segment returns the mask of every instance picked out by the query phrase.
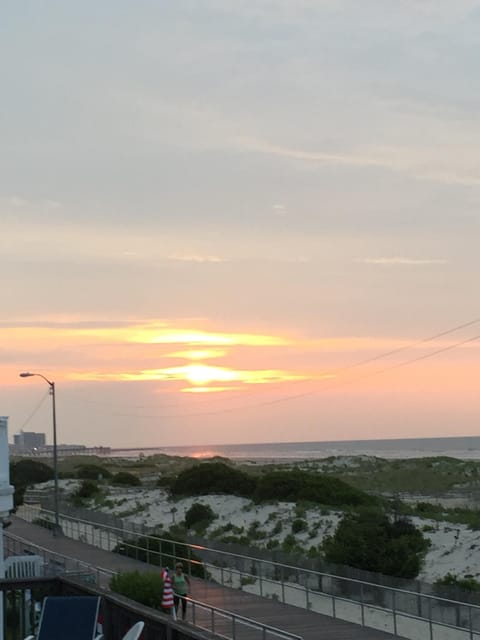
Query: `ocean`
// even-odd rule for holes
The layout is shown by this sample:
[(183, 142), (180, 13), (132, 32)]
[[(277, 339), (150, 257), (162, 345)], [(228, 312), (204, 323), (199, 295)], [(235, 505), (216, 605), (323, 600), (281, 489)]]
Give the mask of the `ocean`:
[(186, 456), (200, 458), (220, 456), (236, 460), (257, 462), (264, 461), (294, 461), (308, 459), (319, 459), (335, 456), (349, 456), (366, 455), (389, 459), (400, 459), (445, 456), (462, 459), (480, 459), (480, 437), (443, 437), (441, 438), (420, 438), (398, 439), (314, 442), (267, 443), (193, 446), (176, 446), (118, 449), (111, 449), (111, 456), (134, 457), (161, 453), (174, 456)]

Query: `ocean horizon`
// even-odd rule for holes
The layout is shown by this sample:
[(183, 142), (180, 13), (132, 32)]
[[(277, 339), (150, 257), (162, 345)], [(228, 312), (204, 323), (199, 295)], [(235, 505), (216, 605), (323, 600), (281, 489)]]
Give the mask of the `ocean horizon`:
[(334, 456), (372, 456), (389, 459), (401, 459), (444, 456), (462, 459), (480, 459), (480, 436), (465, 436), (461, 437), (384, 439), (337, 441), (320, 441), (296, 442), (192, 445), (111, 449), (110, 456), (129, 457), (144, 455), (164, 454), (174, 456), (183, 456), (199, 458), (207, 458), (219, 456), (234, 460), (269, 461), (291, 461), (309, 459), (322, 459)]

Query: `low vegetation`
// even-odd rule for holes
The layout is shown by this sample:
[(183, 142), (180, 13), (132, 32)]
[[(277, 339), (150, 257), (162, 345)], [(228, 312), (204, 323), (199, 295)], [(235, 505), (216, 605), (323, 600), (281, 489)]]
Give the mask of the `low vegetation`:
[(392, 520), (381, 510), (362, 509), (355, 513), (348, 513), (344, 515), (333, 535), (326, 538), (323, 544), (323, 550), (326, 560), (332, 563), (341, 564), (387, 575), (405, 578), (416, 578), (421, 568), (422, 562), (430, 544), (421, 531), (407, 519), (403, 518)]
[[(145, 502), (122, 496), (117, 500), (118, 490), (109, 495), (109, 487), (156, 486), (167, 491), (173, 501), (170, 533), (174, 539), (194, 533), (208, 536), (219, 541), (299, 553), (311, 557), (321, 556), (329, 561), (403, 577), (417, 575), (428, 545), (423, 534), (434, 534), (442, 522), (464, 524), (473, 529), (480, 529), (480, 509), (446, 508), (428, 501), (428, 493), (441, 497), (442, 492), (480, 489), (480, 462), (441, 458), (406, 460), (384, 460), (367, 456), (353, 459), (333, 458), (321, 461), (306, 461), (293, 465), (240, 465), (218, 458), (205, 461), (161, 455), (136, 460), (107, 459), (91, 457), (79, 457), (61, 460), (60, 477), (80, 479), (81, 483), (74, 495), (75, 505), (109, 506), (120, 517), (133, 516), (146, 508)], [(285, 519), (276, 507), (266, 522), (247, 518), (245, 527), (219, 521), (215, 525), (216, 515), (209, 505), (195, 502), (175, 524), (175, 500), (209, 494), (235, 495), (248, 500), (242, 509), (249, 512), (259, 509), (259, 503), (293, 502), (296, 506), (294, 514)], [(37, 460), (22, 459), (11, 464), (11, 477), (16, 490), (15, 503), (20, 505), (26, 486), (53, 479), (51, 461), (47, 464)], [(142, 560), (167, 565), (183, 554), (152, 536), (132, 541), (141, 548), (137, 553), (126, 543), (118, 547), (117, 552), (136, 556), (139, 552)], [(444, 585), (475, 591), (474, 579), (467, 576), (461, 578), (448, 574)], [(399, 499), (410, 492), (425, 496), (425, 500), (412, 504)], [(407, 519), (411, 516), (430, 519), (417, 529)], [(346, 514), (335, 532), (339, 510)], [(193, 571), (204, 571), (199, 561), (193, 564)], [(331, 522), (318, 519), (331, 512)], [(390, 509), (391, 516), (385, 515), (384, 507)], [(365, 509), (369, 513), (368, 522), (364, 520)], [(117, 508), (125, 502), (123, 513)]]
[(292, 470), (268, 472), (259, 477), (253, 497), (258, 501), (281, 500), (292, 502), (305, 501), (313, 503), (334, 506), (349, 506), (372, 505), (378, 503), (378, 499), (349, 485), (339, 478), (332, 478), (320, 473), (295, 469)]
[(129, 486), (136, 487), (141, 486), (141, 481), (138, 476), (128, 472), (123, 471), (117, 473), (112, 476), (111, 480), (112, 484), (117, 485)]
[(157, 536), (140, 536), (136, 538), (127, 539), (116, 545), (113, 552), (130, 557), (132, 557), (143, 562), (161, 567), (167, 567), (174, 568), (176, 561), (182, 561), (185, 566), (190, 565), (187, 572), (195, 576), (202, 578), (207, 577), (203, 564), (198, 556), (192, 553), (178, 534), (164, 533), (161, 538)]
[(161, 605), (163, 590), (163, 581), (159, 572), (142, 572), (135, 571), (119, 573), (113, 576), (110, 582), (110, 589), (114, 592), (118, 593), (137, 602), (149, 607), (160, 609)]
[(193, 503), (191, 507), (185, 512), (185, 527), (188, 529), (195, 529), (196, 532), (201, 533), (217, 518), (217, 516), (209, 505), (207, 505), (200, 503)]
[(112, 473), (107, 469), (103, 466), (95, 464), (82, 464), (77, 466), (76, 471), (76, 477), (79, 479), (85, 479), (98, 481), (111, 479)]
[(378, 499), (363, 492), (336, 478), (329, 477), (321, 473), (294, 469), (279, 471), (267, 471), (255, 476), (225, 463), (215, 462), (201, 464), (187, 469), (179, 474), (171, 487), (171, 493), (176, 498), (195, 495), (220, 494), (230, 494), (244, 497), (260, 502), (275, 500), (281, 500), (293, 502), (303, 502), (333, 506), (349, 506), (372, 505), (379, 503)]
[(371, 457), (358, 457), (353, 464), (341, 466), (337, 458), (330, 458), (322, 462), (322, 472), (335, 477), (340, 477), (362, 490), (376, 492), (380, 491), (389, 493), (402, 492), (425, 494), (435, 494), (462, 487), (480, 487), (480, 462), (476, 460), (463, 460), (443, 456), (438, 457), (393, 460)]
[(44, 463), (34, 460), (28, 458), (24, 458), (10, 464), (10, 483), (15, 487), (14, 500), (14, 506), (16, 507), (23, 504), (24, 496), (27, 487), (38, 483), (42, 483), (53, 479), (53, 471), (51, 467)]
[(177, 497), (212, 494), (217, 493), (229, 494), (246, 497), (250, 497), (253, 493), (255, 489), (255, 479), (250, 475), (234, 466), (226, 464), (222, 462), (207, 462), (189, 468), (179, 473), (172, 485), (170, 490), (173, 496)]
[(453, 574), (447, 573), (444, 577), (435, 581), (434, 585), (438, 587), (442, 587), (446, 586), (451, 587), (456, 587), (461, 590), (471, 592), (480, 592), (480, 582), (471, 576), (465, 576), (464, 578), (460, 578)]

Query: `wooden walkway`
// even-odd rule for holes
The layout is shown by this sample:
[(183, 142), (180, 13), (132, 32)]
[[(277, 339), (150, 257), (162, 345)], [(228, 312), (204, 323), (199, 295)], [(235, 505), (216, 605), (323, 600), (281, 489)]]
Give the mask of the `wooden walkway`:
[[(300, 636), (306, 640), (396, 640), (397, 636), (308, 611), (304, 609), (288, 605), (209, 582), (193, 578), (191, 598), (218, 608), (224, 609), (237, 614)], [(53, 537), (52, 533), (44, 528), (27, 522), (14, 516), (7, 532), (25, 539), (50, 551), (83, 561), (100, 568), (116, 572), (137, 570), (142, 571), (158, 571), (158, 568), (66, 537)]]

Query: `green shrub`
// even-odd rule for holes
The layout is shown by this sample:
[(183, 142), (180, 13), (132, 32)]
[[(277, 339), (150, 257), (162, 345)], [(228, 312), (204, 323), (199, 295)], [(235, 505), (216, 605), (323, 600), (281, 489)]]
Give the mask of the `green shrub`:
[(247, 537), (252, 541), (262, 540), (267, 536), (266, 532), (260, 529), (260, 521), (255, 521), (251, 523), (247, 532)]
[(163, 474), (158, 477), (157, 482), (157, 486), (163, 488), (167, 490), (170, 490), (175, 480), (175, 476), (170, 475), (166, 474)]
[(227, 523), (227, 524), (219, 527), (209, 533), (210, 538), (218, 538), (226, 533), (240, 534), (244, 533), (244, 526), (239, 527), (231, 523)]
[(405, 519), (399, 519), (392, 522), (385, 513), (379, 510), (364, 509), (356, 513), (345, 514), (340, 522), (334, 535), (326, 538), (323, 544), (323, 550), (327, 561), (393, 576), (407, 578), (413, 578), (417, 576), (420, 570), (422, 561), (430, 543), (412, 523)]
[(280, 520), (278, 520), (274, 527), (272, 531), (272, 535), (276, 535), (280, 534), (283, 528), (283, 522)]
[(306, 530), (308, 526), (307, 522), (304, 519), (300, 518), (296, 518), (292, 523), (291, 527), (292, 531), (293, 534), (298, 533)]
[(97, 483), (92, 480), (83, 480), (80, 486), (74, 495), (79, 498), (84, 499), (89, 499), (94, 497), (99, 492), (99, 488)]
[(255, 489), (255, 481), (253, 477), (238, 469), (221, 462), (210, 462), (193, 466), (181, 472), (171, 486), (172, 495), (179, 496), (204, 495), (214, 493), (232, 494), (246, 497), (250, 497), (253, 493)]
[(141, 536), (137, 538), (130, 539), (126, 539), (116, 545), (113, 552), (126, 556), (135, 558), (137, 560), (158, 566), (166, 566), (173, 567), (178, 560), (182, 561), (185, 567), (191, 559), (189, 570), (185, 569), (186, 573), (202, 578), (206, 578), (207, 574), (201, 561), (197, 555), (190, 551), (176, 531), (174, 539), (170, 533), (166, 533), (160, 538), (156, 536)]
[(422, 531), (426, 533), (433, 532), (435, 531), (435, 527), (427, 524), (422, 526)]
[(295, 538), (292, 534), (288, 534), (284, 539), (282, 543), (282, 550), (288, 553), (292, 553), (298, 549), (298, 546)]
[(268, 472), (258, 479), (255, 495), (255, 499), (259, 501), (268, 500), (282, 500), (290, 502), (307, 501), (313, 503), (337, 506), (351, 506), (372, 505), (378, 503), (378, 499), (367, 494), (351, 486), (339, 479), (318, 473), (299, 470), (279, 471)]
[(117, 485), (132, 486), (140, 486), (141, 482), (139, 478), (133, 474), (123, 471), (117, 473), (113, 475), (111, 480), (113, 484)]
[(480, 591), (480, 582), (475, 579), (471, 576), (466, 576), (463, 578), (459, 578), (455, 574), (447, 573), (444, 577), (437, 580), (434, 583), (435, 586), (454, 586), (465, 591), (476, 592)]
[(266, 548), (270, 550), (278, 548), (280, 545), (280, 541), (279, 543), (278, 539), (271, 539), (267, 542), (266, 547)]
[(218, 517), (209, 505), (201, 504), (203, 503), (193, 503), (189, 509), (185, 512), (185, 525), (187, 529), (205, 529)]
[(120, 573), (112, 577), (110, 584), (111, 590), (146, 606), (159, 609), (161, 605), (163, 590), (163, 581), (159, 573), (147, 572), (149, 573), (141, 573), (137, 571)]
[(71, 471), (59, 471), (58, 475), (59, 479), (75, 479), (77, 478), (77, 474), (75, 472)]
[(424, 517), (428, 515), (436, 514), (440, 515), (444, 511), (444, 507), (440, 505), (426, 502), (418, 502), (415, 506), (416, 512)]
[(83, 464), (76, 467), (76, 474), (79, 479), (99, 480), (104, 479), (109, 479), (112, 477), (112, 473), (108, 470), (100, 465), (90, 464)]
[(23, 459), (10, 464), (10, 483), (15, 487), (14, 500), (14, 505), (17, 506), (23, 504), (24, 496), (27, 486), (52, 480), (54, 475), (51, 467), (41, 462), (29, 459)]

